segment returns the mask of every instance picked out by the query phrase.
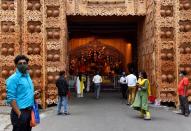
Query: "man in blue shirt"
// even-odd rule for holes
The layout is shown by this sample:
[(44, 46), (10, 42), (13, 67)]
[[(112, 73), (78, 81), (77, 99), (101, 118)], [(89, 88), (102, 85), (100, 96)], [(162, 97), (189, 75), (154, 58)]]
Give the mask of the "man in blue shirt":
[(19, 55), (15, 57), (14, 62), (16, 66), (16, 72), (12, 75), (6, 80), (7, 100), (7, 101), (11, 106), (12, 107), (11, 114), (11, 120), (13, 127), (13, 131), (31, 131), (30, 121), (31, 119), (31, 110), (34, 103), (34, 87), (31, 79), (28, 72), (28, 64), (29, 60), (26, 56), (22, 55)]

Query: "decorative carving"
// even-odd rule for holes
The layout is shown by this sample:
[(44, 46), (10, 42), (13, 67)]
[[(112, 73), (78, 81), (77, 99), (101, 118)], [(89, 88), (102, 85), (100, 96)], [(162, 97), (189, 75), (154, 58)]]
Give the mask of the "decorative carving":
[(173, 15), (173, 7), (171, 6), (161, 6), (161, 12), (160, 13), (162, 17), (172, 17)]
[(191, 31), (191, 20), (184, 20), (186, 21), (181, 21), (179, 22), (180, 26), (180, 31), (183, 32), (187, 32)]
[(161, 38), (164, 40), (173, 40), (174, 36), (173, 32), (173, 28), (162, 27), (161, 30)]
[(189, 64), (182, 64), (179, 66), (179, 70), (182, 71), (187, 71), (185, 72), (190, 73), (191, 69), (191, 65)]
[(42, 44), (38, 43), (29, 43), (28, 46), (28, 53), (26, 54), (30, 55), (32, 54), (35, 55), (40, 55), (40, 49), (41, 51), (40, 47), (41, 49), (40, 45)]
[(2, 45), (1, 49), (2, 47), (1, 54), (5, 56), (12, 55), (13, 57), (14, 53), (14, 44), (12, 43), (2, 43)]
[(60, 51), (58, 50), (48, 50), (47, 55), (48, 53), (47, 58), (47, 60), (53, 62), (61, 61), (60, 60)]
[(35, 32), (40, 33), (41, 31), (41, 22), (39, 21), (29, 21), (28, 24), (28, 30), (30, 33), (34, 33)]
[(2, 9), (5, 10), (14, 10), (15, 6), (14, 5), (14, 1), (4, 0), (6, 1), (2, 1), (1, 6)]
[(47, 6), (47, 17), (58, 17), (60, 12), (59, 10), (59, 6)]
[(185, 42), (181, 43), (181, 45), (179, 46), (179, 50), (181, 54), (190, 54), (191, 52), (191, 43), (189, 42)]
[(189, 0), (180, 0), (180, 8), (178, 9), (183, 10), (189, 10), (191, 7), (191, 1)]
[(2, 21), (1, 24), (2, 31), (6, 33), (7, 32), (14, 32), (14, 24), (15, 26), (14, 22), (8, 21)]
[(50, 39), (59, 39), (60, 37), (60, 28), (48, 28), (47, 31), (47, 38)]
[(161, 50), (161, 59), (166, 60), (173, 60), (173, 53), (174, 55), (173, 51), (174, 53), (173, 49), (165, 49)]
[(50, 84), (54, 84), (58, 77), (58, 72), (48, 72), (47, 74), (48, 78), (47, 76), (48, 82)]
[(41, 73), (42, 67), (39, 65), (30, 65), (29, 68), (29, 72), (32, 78), (37, 78), (41, 77)]
[(30, 10), (40, 10), (41, 7), (40, 0), (34, 0), (36, 1), (32, 0), (28, 0), (27, 5), (27, 9)]
[(112, 4), (125, 3), (125, 0), (83, 0), (83, 2), (93, 3), (96, 4), (100, 4), (98, 3), (103, 4), (110, 4), (111, 3)]
[(90, 15), (94, 16), (98, 15), (105, 16), (118, 15), (116, 16), (123, 15), (145, 15), (146, 13), (146, 0), (142, 1), (128, 1), (128, 4), (126, 4), (126, 2), (127, 0), (106, 1), (108, 0), (103, 1), (99, 1), (89, 0), (91, 1), (77, 0), (79, 1), (69, 2), (67, 4), (67, 14), (70, 15)]

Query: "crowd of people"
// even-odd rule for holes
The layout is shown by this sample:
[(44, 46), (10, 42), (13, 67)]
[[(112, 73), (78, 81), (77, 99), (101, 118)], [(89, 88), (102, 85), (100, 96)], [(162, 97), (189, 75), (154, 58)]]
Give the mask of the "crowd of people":
[[(33, 106), (35, 102), (34, 98), (35, 94), (34, 87), (33, 83), (28, 71), (28, 67), (29, 59), (23, 55), (19, 55), (15, 57), (14, 61), (16, 69), (15, 73), (10, 76), (6, 81), (7, 101), (10, 104), (12, 108), (10, 116), (13, 127), (13, 131), (31, 131), (32, 127), (30, 123), (31, 121), (31, 111)], [(145, 71), (140, 71), (138, 77), (138, 81), (136, 76), (131, 72), (126, 77), (125, 71), (119, 81), (121, 84), (121, 89), (123, 98), (127, 99), (127, 104), (130, 105), (133, 109), (138, 110), (143, 118), (147, 120), (151, 120), (148, 103), (148, 98), (150, 94), (150, 84)], [(57, 111), (58, 115), (62, 114), (69, 115), (68, 107), (69, 87), (65, 74), (65, 71), (61, 71), (59, 75), (60, 75), (55, 84), (58, 89), (58, 109)], [(179, 72), (180, 80), (178, 87), (178, 92), (179, 97), (181, 114), (187, 117), (190, 114), (188, 100), (188, 90), (189, 80), (185, 71)], [(95, 97), (98, 100), (100, 96), (100, 90), (102, 81), (102, 77), (100, 75), (98, 71), (93, 78)], [(84, 80), (83, 76), (79, 75), (76, 79), (76, 88), (78, 97), (83, 97), (84, 84)], [(64, 108), (64, 112), (61, 111), (62, 105)], [(90, 78), (88, 81), (90, 82)]]
[[(123, 72), (121, 77), (119, 81), (120, 82), (122, 97), (125, 99), (127, 99), (127, 105), (129, 105), (134, 109), (139, 111), (140, 112), (140, 116), (144, 118), (146, 120), (150, 120), (151, 118), (150, 111), (149, 113), (148, 99), (151, 94), (151, 90), (150, 83), (147, 77), (147, 73), (144, 71), (139, 72), (138, 79), (137, 81), (137, 77), (132, 73), (134, 72), (130, 71), (129, 75), (126, 76), (125, 72)], [(180, 80), (178, 86), (177, 93), (179, 97), (180, 112), (178, 113), (187, 117), (188, 117), (190, 113), (189, 109), (188, 94), (189, 96), (188, 92), (189, 80), (187, 76), (187, 72), (185, 71), (180, 71), (179, 74), (179, 78)]]

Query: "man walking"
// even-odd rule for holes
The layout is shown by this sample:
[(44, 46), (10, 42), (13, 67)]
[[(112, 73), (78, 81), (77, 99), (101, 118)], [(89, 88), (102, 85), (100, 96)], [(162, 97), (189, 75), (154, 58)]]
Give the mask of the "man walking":
[(121, 78), (120, 76), (120, 81), (119, 79), (121, 90), (123, 100), (124, 99), (126, 99), (128, 94), (127, 90), (127, 86), (126, 79), (125, 72), (123, 72)]
[(130, 103), (130, 105), (134, 102), (136, 91), (137, 78), (130, 69), (130, 73), (126, 78), (126, 82), (128, 85), (128, 89), (127, 104), (129, 105)]
[(68, 89), (69, 86), (66, 80), (65, 75), (65, 71), (61, 71), (59, 74), (59, 76), (60, 76), (56, 82), (56, 86), (58, 89), (58, 109), (57, 114), (59, 115), (63, 114), (61, 111), (62, 105), (64, 108), (64, 114), (66, 115), (70, 115), (70, 113), (68, 111), (68, 97), (67, 95), (69, 91), (69, 87)]
[(188, 95), (188, 91), (187, 93), (188, 89), (189, 81), (187, 77), (186, 78), (187, 72), (183, 71), (182, 70), (179, 74), (179, 75), (181, 79), (178, 85), (178, 92), (180, 104), (181, 114), (187, 117), (188, 117), (190, 113), (189, 109), (188, 98), (187, 99)]
[(94, 86), (94, 91), (96, 99), (99, 99), (100, 95), (100, 90), (102, 81), (102, 77), (98, 74), (100, 73), (98, 71), (95, 76), (94, 75), (92, 82), (93, 80)]
[(6, 80), (7, 102), (11, 105), (12, 108), (10, 116), (11, 116), (11, 122), (13, 126), (13, 131), (31, 131), (32, 129), (30, 125), (32, 107), (34, 103), (34, 88), (33, 83), (28, 72), (28, 64), (29, 60), (26, 56), (22, 55), (18, 55), (14, 60), (14, 62), (16, 66), (16, 72), (12, 75)]

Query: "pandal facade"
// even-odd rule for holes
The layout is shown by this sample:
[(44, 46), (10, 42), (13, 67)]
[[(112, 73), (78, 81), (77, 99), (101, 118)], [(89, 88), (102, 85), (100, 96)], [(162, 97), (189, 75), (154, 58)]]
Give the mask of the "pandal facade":
[[(69, 67), (68, 46), (68, 39), (67, 16), (121, 16), (126, 17), (130, 16), (135, 17), (145, 17), (141, 24), (139, 24), (137, 34), (137, 47), (138, 71), (143, 69), (148, 73), (151, 83), (151, 87), (156, 88), (158, 97), (164, 102), (178, 102), (176, 91), (179, 79), (178, 78), (178, 72), (181, 70), (186, 70), (189, 74), (189, 78), (191, 79), (191, 0), (0, 0), (0, 23), (1, 21), (0, 31), (0, 101), (2, 106), (6, 97), (5, 79), (13, 73), (15, 68), (13, 61), (15, 56), (19, 54), (26, 54), (30, 59), (30, 72), (36, 89), (41, 90), (41, 94), (38, 98), (38, 102), (44, 107), (48, 104), (56, 103), (56, 90), (54, 82), (57, 77), (58, 72), (63, 69), (67, 71)], [(189, 97), (189, 101), (191, 101), (191, 97)]]

